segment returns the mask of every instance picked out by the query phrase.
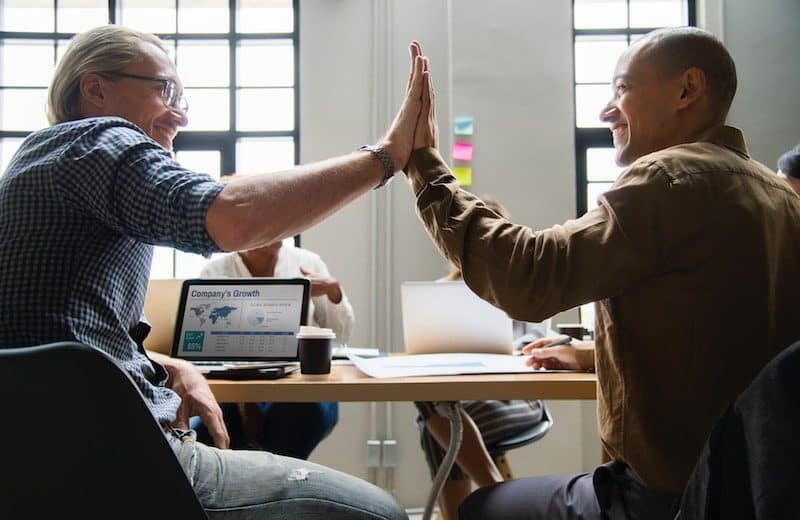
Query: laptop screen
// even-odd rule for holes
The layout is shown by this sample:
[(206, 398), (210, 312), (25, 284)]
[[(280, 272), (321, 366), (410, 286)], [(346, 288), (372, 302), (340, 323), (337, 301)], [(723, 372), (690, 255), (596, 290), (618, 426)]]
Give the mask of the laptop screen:
[(172, 356), (192, 361), (253, 361), (298, 360), (298, 353), (296, 335), (300, 325), (306, 325), (310, 284), (307, 279), (249, 278), (242, 279), (226, 278), (222, 279), (190, 279), (183, 282), (175, 329), (172, 350)]
[(401, 307), (406, 354), (422, 354), (456, 352), (461, 353), (482, 353), (513, 354), (512, 338), (513, 332), (512, 321), (503, 311), (480, 298), (462, 281), (445, 282), (404, 282), (401, 287)]

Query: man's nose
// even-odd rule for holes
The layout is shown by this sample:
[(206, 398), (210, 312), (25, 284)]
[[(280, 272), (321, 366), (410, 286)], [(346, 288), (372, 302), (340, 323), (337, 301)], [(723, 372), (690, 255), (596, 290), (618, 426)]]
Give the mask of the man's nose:
[(611, 121), (615, 118), (617, 113), (617, 109), (612, 99), (601, 109), (599, 116), (600, 121), (607, 122)]
[(176, 107), (171, 109), (171, 112), (175, 118), (179, 127), (183, 127), (187, 126), (189, 121), (187, 112)]

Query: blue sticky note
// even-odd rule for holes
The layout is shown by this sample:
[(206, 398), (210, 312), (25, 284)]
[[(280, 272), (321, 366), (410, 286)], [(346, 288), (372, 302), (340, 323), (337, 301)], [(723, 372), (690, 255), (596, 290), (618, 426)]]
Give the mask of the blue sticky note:
[(474, 119), (470, 116), (459, 116), (455, 118), (454, 133), (458, 135), (472, 135), (474, 128)]

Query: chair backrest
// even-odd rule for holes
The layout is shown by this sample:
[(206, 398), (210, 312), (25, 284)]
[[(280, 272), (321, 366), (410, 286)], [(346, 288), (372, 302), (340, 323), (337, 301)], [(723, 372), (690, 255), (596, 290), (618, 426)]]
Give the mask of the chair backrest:
[(207, 518), (178, 461), (138, 389), (125, 371), (110, 357), (97, 349), (79, 343), (63, 342), (33, 347), (0, 349), (0, 393), (3, 401), (0, 431), (0, 466), (3, 475), (0, 487), (0, 518)]
[(685, 489), (678, 518), (684, 520), (710, 520), (719, 518), (756, 519), (798, 518), (800, 514), (800, 496), (796, 491), (795, 479), (800, 459), (800, 446), (797, 441), (800, 436), (800, 340), (773, 358), (720, 418), (710, 435)]

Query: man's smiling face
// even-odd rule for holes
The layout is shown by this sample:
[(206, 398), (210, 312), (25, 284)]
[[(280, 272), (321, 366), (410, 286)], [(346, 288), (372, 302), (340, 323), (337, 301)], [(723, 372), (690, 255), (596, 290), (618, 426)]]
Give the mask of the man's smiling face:
[(629, 48), (620, 58), (616, 66), (612, 86), (612, 98), (599, 115), (602, 122), (608, 123), (613, 135), (613, 140), (616, 151), (615, 162), (621, 166), (628, 166), (641, 156), (675, 144), (677, 133), (677, 123), (675, 103), (680, 94), (680, 73), (674, 77), (665, 76), (651, 57), (646, 44)]

